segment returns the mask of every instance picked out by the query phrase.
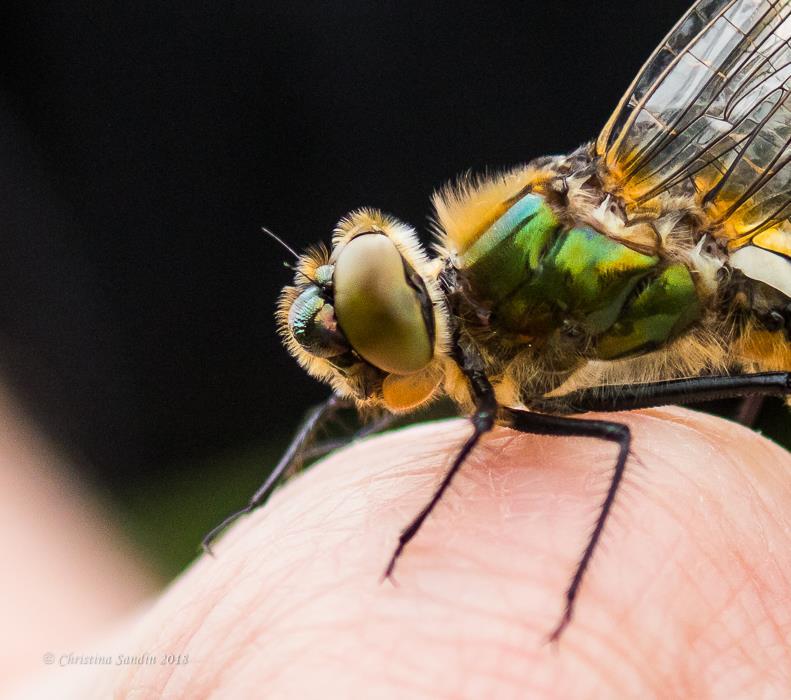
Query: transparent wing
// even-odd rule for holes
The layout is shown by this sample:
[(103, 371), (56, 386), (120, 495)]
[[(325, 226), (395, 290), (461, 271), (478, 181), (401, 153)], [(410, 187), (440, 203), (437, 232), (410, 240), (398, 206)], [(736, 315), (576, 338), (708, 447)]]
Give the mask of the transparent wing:
[(623, 195), (637, 205), (645, 204), (662, 192), (694, 194), (715, 224), (721, 224), (733, 250), (748, 243), (791, 257), (791, 42), (791, 0), (699, 0), (674, 28), (644, 66), (597, 140), (596, 149)]

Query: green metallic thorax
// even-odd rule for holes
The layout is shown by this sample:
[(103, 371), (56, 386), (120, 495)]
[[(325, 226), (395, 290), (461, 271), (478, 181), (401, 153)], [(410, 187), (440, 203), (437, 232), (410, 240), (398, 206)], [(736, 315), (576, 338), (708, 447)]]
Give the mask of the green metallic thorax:
[(589, 338), (588, 352), (592, 357), (611, 359), (644, 352), (665, 344), (692, 324), (699, 317), (700, 305), (689, 270), (684, 264), (669, 264), (656, 256), (642, 254), (587, 226), (564, 227), (542, 196), (531, 193), (519, 199), (460, 256), (461, 272), (475, 301), (490, 311), (490, 324), (518, 338), (542, 339), (557, 331), (572, 333)]

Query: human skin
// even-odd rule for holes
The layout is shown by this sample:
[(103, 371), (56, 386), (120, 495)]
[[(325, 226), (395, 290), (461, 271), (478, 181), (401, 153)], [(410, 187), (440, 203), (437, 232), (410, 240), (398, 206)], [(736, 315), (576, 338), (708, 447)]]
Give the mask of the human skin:
[(26, 689), (58, 688), (58, 697), (103, 698), (413, 698), (791, 697), (791, 455), (755, 433), (725, 420), (673, 407), (606, 416), (629, 424), (635, 438), (626, 477), (580, 593), (572, 623), (556, 645), (545, 643), (562, 611), (564, 591), (594, 521), (614, 461), (615, 446), (595, 440), (532, 436), (497, 427), (473, 452), (446, 495), (397, 564), (395, 585), (380, 580), (400, 531), (426, 502), (471, 426), (463, 420), (421, 425), (362, 441), (327, 458), (280, 489), (265, 507), (232, 527), (216, 547), (216, 557), (203, 556), (146, 610), (127, 622), (112, 639), (77, 652), (187, 656), (180, 665), (142, 664), (49, 668)]
[(6, 698), (7, 689), (25, 675), (42, 668), (42, 655), (52, 650), (89, 645), (91, 641), (156, 590), (160, 583), (140, 555), (112, 521), (111, 514), (66, 465), (67, 461), (41, 437), (0, 384), (0, 531), (3, 535), (0, 581), (0, 697)]

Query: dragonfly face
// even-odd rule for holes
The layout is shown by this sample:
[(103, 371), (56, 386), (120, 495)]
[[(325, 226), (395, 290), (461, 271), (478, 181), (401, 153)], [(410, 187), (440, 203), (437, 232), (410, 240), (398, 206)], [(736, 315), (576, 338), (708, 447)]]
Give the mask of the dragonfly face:
[(316, 248), (301, 257), (294, 286), (286, 288), (281, 297), (278, 316), (288, 349), (315, 376), (330, 383), (339, 392), (363, 402), (376, 403), (394, 410), (403, 410), (429, 398), (437, 387), (440, 374), (435, 364), (446, 327), (443, 298), (429, 271), (427, 259), (417, 242), (413, 231), (400, 222), (374, 211), (364, 210), (352, 214), (338, 225), (331, 252)]

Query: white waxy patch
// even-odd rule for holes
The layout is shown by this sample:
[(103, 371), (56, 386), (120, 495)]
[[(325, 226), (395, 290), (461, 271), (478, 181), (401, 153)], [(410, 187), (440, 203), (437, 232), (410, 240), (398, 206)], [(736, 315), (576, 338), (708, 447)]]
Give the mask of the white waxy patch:
[(594, 218), (604, 226), (606, 230), (623, 228), (624, 223), (624, 219), (617, 205), (609, 194), (608, 194), (601, 203), (592, 213)]
[(731, 266), (742, 271), (746, 275), (751, 278), (762, 282), (779, 290), (791, 299), (791, 262), (779, 255), (752, 245), (749, 245), (739, 249), (730, 255), (730, 262)]
[(704, 235), (689, 255), (689, 260), (693, 270), (697, 272), (699, 285), (701, 283), (707, 292), (713, 294), (717, 289), (717, 273), (724, 263), (717, 258), (709, 254), (705, 250), (705, 246), (708, 241), (708, 237)]

